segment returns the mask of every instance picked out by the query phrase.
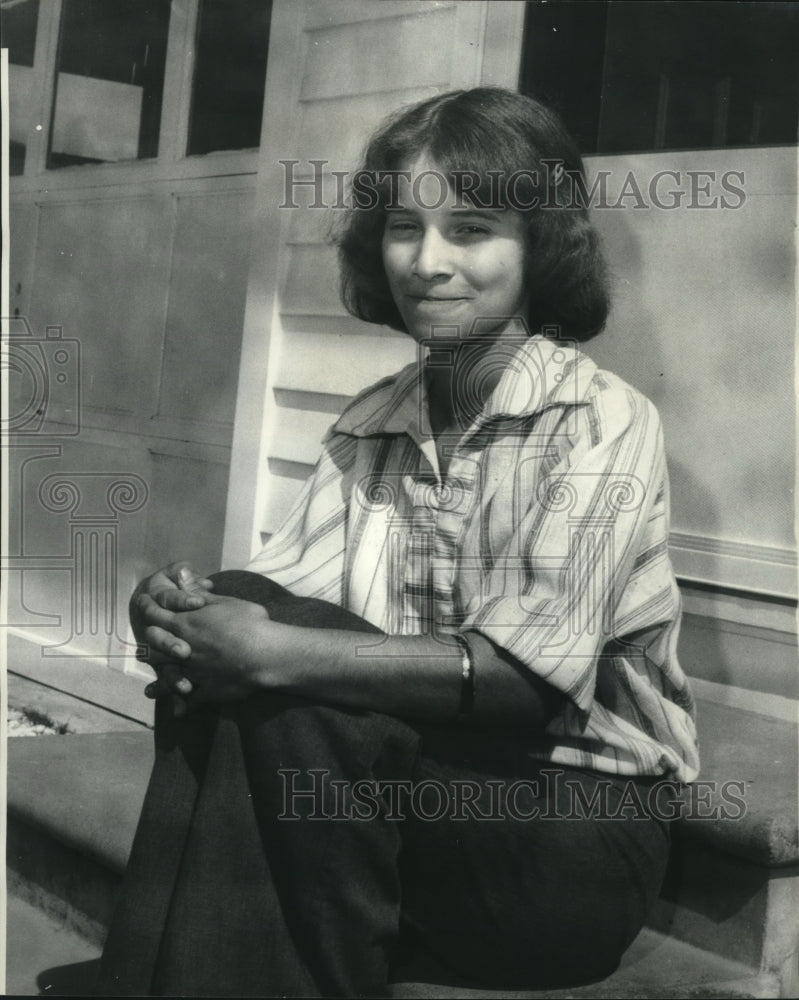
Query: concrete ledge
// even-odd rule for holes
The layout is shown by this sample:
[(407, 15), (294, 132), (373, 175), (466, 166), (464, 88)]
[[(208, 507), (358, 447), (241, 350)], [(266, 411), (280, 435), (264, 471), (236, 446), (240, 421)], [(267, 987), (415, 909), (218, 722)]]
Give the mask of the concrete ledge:
[[(742, 781), (745, 814), (735, 819), (688, 817), (677, 824), (671, 874), (651, 921), (652, 927), (625, 959), (626, 979), (615, 979), (580, 991), (517, 993), (517, 997), (615, 996), (754, 997), (781, 995), (774, 972), (783, 961), (796, 962), (795, 906), (797, 889), (796, 776), (796, 725), (704, 701), (700, 706), (699, 723), (705, 767), (702, 780), (717, 783), (713, 795), (703, 797), (704, 811), (730, 806), (719, 791), (725, 781)], [(19, 895), (99, 944), (103, 936), (116, 885), (127, 860), (153, 761), (153, 732), (134, 732), (18, 738), (8, 741), (8, 800), (10, 882)], [(497, 997), (508, 993), (463, 991), (429, 986), (431, 980), (420, 978), (418, 987), (408, 982), (396, 988), (395, 996)], [(699, 944), (703, 965), (694, 967), (687, 952), (664, 952), (663, 940), (679, 950)], [(661, 962), (677, 963), (672, 970)]]
[(8, 741), (7, 806), (9, 825), (16, 820), (120, 873), (126, 865), (153, 761), (153, 733), (143, 730), (138, 732), (16, 738)]
[[(703, 760), (702, 783), (693, 791), (693, 804), (678, 825), (682, 841), (694, 841), (766, 868), (788, 868), (799, 864), (799, 836), (797, 822), (797, 725), (708, 702), (699, 703), (699, 728)], [(12, 739), (8, 743), (8, 814), (120, 872), (125, 867), (153, 760), (153, 734), (147, 731)], [(739, 782), (731, 789), (725, 782)]]
[(81, 940), (100, 948), (105, 940), (122, 878), (122, 873), (112, 869), (93, 858), (79, 853), (26, 823), (15, 821), (8, 824), (7, 839), (7, 858), (8, 862), (7, 885), (9, 896), (35, 909), (69, 934), (76, 934)]
[(794, 723), (707, 701), (698, 702), (698, 726), (702, 767), (699, 781), (688, 794), (694, 803), (680, 823), (681, 835), (761, 866), (772, 868), (789, 867), (799, 864), (799, 797), (797, 793), (797, 776), (799, 772), (799, 727)]
[[(29, 680), (49, 687), (151, 728), (153, 723), (153, 703), (143, 697), (143, 688), (154, 675), (149, 669), (137, 664), (135, 670), (141, 669), (141, 673), (127, 673), (122, 670), (123, 660), (89, 657), (72, 654), (63, 656), (45, 655), (40, 638), (10, 628), (6, 629), (6, 662), (12, 665), (16, 674)], [(135, 646), (131, 646), (127, 654), (132, 658), (135, 652)]]
[(391, 996), (397, 1000), (416, 998), (460, 998), (466, 1000), (566, 1000), (581, 998), (592, 1000), (667, 998), (674, 1000), (699, 1000), (703, 998), (772, 998), (780, 996), (780, 985), (775, 977), (755, 974), (744, 965), (709, 954), (688, 944), (670, 939), (645, 928), (626, 953), (617, 971), (603, 981), (579, 987), (553, 990), (500, 991), (439, 984), (435, 981), (398, 982), (391, 986)]
[(145, 730), (144, 724), (52, 687), (22, 676), (8, 669), (8, 706), (19, 710), (34, 709), (48, 717), (57, 725), (65, 725), (69, 734), (124, 732), (141, 732)]

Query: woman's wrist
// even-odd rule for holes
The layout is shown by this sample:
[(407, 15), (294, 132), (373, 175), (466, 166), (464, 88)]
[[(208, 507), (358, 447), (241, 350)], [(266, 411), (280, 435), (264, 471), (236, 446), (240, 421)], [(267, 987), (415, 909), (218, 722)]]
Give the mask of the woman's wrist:
[(308, 679), (325, 664), (315, 662), (313, 646), (305, 633), (327, 633), (328, 630), (313, 629), (276, 622), (267, 618), (260, 627), (254, 628), (243, 640), (243, 647), (239, 658), (245, 673), (255, 689), (262, 691), (281, 691), (285, 693), (302, 693), (296, 689), (300, 684), (301, 678)]

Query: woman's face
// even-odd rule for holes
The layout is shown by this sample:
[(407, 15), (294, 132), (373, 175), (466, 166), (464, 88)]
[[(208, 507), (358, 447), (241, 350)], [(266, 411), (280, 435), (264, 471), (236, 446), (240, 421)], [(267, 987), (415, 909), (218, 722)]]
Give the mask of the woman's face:
[[(456, 326), (460, 337), (468, 337), (479, 319), (481, 336), (495, 329), (499, 335), (508, 318), (526, 314), (525, 265), (526, 261), (525, 222), (520, 214), (512, 210), (480, 210), (467, 204), (457, 207), (456, 196), (442, 171), (424, 153), (408, 166), (412, 180), (399, 184), (398, 208), (388, 210), (382, 244), (383, 262), (392, 294), (410, 335), (417, 341), (430, 338), (434, 326)], [(494, 327), (483, 321), (496, 319)]]

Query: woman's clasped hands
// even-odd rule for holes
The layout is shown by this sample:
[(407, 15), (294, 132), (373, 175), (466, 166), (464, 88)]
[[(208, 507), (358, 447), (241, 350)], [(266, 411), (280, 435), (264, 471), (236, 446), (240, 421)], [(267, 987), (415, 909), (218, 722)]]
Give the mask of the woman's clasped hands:
[(141, 582), (131, 598), (130, 611), (135, 635), (142, 648), (137, 657), (155, 669), (158, 678), (144, 689), (149, 699), (172, 694), (177, 715), (183, 715), (189, 708), (201, 703), (238, 700), (253, 692), (259, 685), (262, 668), (261, 652), (269, 619), (267, 611), (258, 604), (212, 593), (213, 584), (185, 563), (174, 563)]

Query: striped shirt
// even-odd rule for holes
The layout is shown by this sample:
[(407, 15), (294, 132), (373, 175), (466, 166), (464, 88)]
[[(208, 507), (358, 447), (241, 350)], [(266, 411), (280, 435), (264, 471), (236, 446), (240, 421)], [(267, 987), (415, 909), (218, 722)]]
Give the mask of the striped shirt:
[(325, 437), (321, 458), (287, 519), (248, 568), (271, 577), (298, 595), (323, 598), (357, 613), (390, 634), (434, 634), (438, 631), (477, 630), (568, 697), (541, 737), (536, 755), (553, 763), (631, 775), (661, 775), (686, 781), (698, 773), (693, 699), (676, 654), (681, 601), (668, 556), (669, 512), (667, 475), (659, 416), (653, 405), (638, 392), (570, 346), (535, 335), (513, 343), (497, 385), (477, 418), (452, 445), (446, 477), (441, 476), (429, 424), (423, 365), (414, 364), (366, 389), (354, 399)]

